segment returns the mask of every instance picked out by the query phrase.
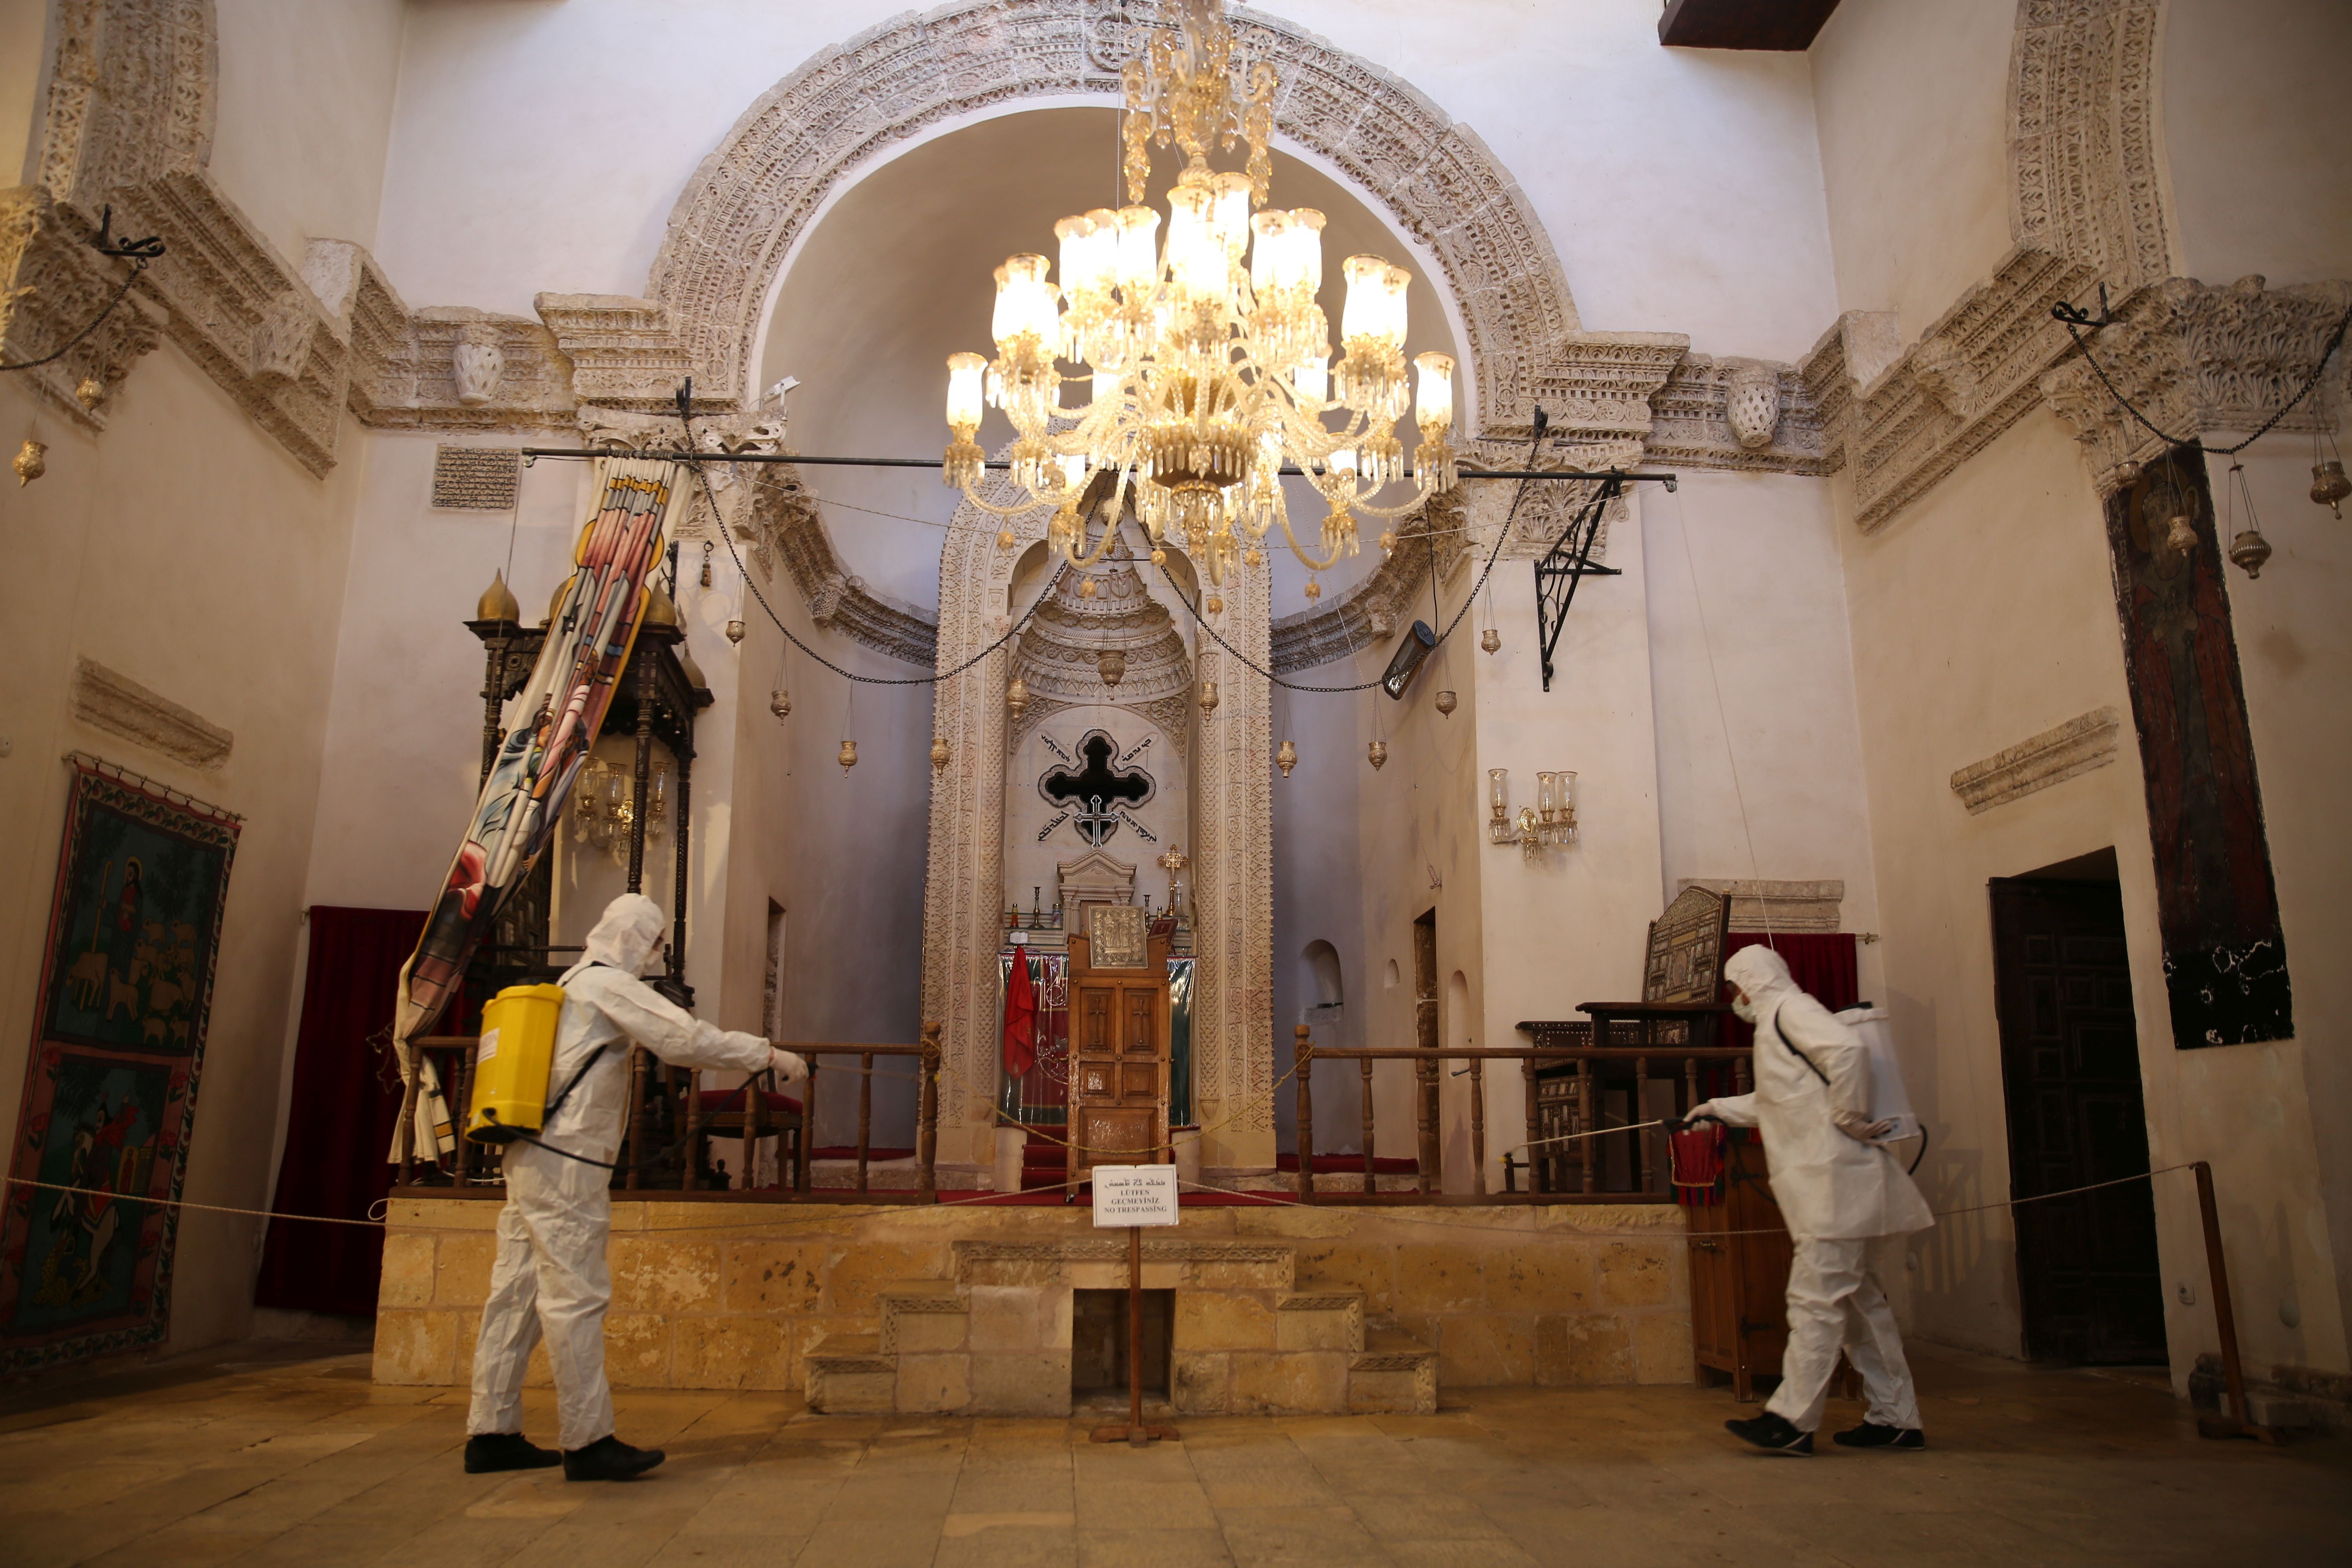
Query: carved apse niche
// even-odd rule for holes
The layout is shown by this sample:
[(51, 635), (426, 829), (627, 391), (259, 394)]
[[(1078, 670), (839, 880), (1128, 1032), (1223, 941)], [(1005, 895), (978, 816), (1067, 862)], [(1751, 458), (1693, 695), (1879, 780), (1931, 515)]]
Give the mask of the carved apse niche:
[(1174, 846), (1191, 851), (1189, 759), (1192, 750), (1192, 660), (1168, 609), (1149, 588), (1124, 549), (1093, 571), (1060, 570), (1015, 645), (1013, 666), (1029, 690), (1030, 703), (1011, 731), (1005, 836), (1005, 905), (1050, 904), (1066, 866), (1096, 850), (1129, 868), (1139, 902), (1151, 893), (1157, 876), (1136, 883), (1131, 873)]

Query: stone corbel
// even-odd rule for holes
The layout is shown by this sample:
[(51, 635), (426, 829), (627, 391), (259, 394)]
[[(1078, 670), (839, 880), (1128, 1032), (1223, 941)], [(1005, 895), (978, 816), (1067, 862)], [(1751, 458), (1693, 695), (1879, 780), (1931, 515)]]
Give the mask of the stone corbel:
[(1644, 452), (1649, 461), (1680, 467), (1822, 475), (1836, 466), (1803, 370), (1762, 360), (1684, 355), (1650, 400), (1654, 416)]
[[(101, 313), (121, 288), (129, 264), (100, 256), (89, 247), (88, 226), (38, 185), (0, 192), (0, 360), (12, 364), (40, 359), (55, 352)], [(161, 341), (152, 308), (132, 292), (98, 327), (51, 363), (18, 373), (35, 395), (86, 428), (104, 430), (113, 394), (136, 362)]]
[[(582, 403), (651, 412), (672, 406), (679, 384), (695, 371), (689, 354), (671, 327), (667, 307), (658, 300), (608, 295), (541, 293), (535, 297), (535, 310), (572, 366), (572, 387)], [(731, 410), (735, 401), (724, 393), (725, 383), (705, 376), (705, 387), (696, 393), (698, 407)]]
[[(2352, 305), (2352, 283), (2335, 281), (2271, 290), (2260, 276), (2251, 276), (2223, 288), (2175, 278), (2131, 297), (2106, 328), (2083, 332), (2098, 369), (2074, 351), (2039, 379), (2040, 395), (2074, 434), (2101, 493), (2122, 482), (2122, 465), (2145, 462), (2165, 449), (2165, 443), (2122, 408), (2099, 378), (2098, 371), (2157, 427), (2185, 441), (2212, 431), (2252, 431), (2286, 405), (2315, 374), (2336, 323)], [(2323, 387), (2315, 389), (2273, 427), (2289, 433), (2335, 429), (2336, 398)]]
[(1843, 467), (1857, 396), (1901, 357), (1903, 347), (1896, 313), (1891, 311), (1849, 311), (1843, 314), (1796, 368), (1821, 431), (1828, 472)]

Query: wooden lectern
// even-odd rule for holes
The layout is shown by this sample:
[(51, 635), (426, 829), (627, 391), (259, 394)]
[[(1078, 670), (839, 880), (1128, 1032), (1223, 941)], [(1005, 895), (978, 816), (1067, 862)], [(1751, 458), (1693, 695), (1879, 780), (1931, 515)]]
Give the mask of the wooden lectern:
[(1086, 930), (1068, 938), (1071, 1048), (1068, 1125), (1071, 1131), (1067, 1176), (1074, 1184), (1093, 1164), (1159, 1164), (1171, 1160), (1168, 1131), (1171, 1072), (1167, 938), (1148, 935), (1144, 910), (1137, 906), (1100, 903), (1085, 906)]

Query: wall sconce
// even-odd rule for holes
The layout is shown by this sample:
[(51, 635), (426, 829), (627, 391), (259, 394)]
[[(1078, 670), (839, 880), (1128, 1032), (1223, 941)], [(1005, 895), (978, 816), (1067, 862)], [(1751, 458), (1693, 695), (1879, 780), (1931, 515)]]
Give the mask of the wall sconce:
[(1538, 772), (1537, 804), (1520, 808), (1514, 817), (1510, 808), (1507, 769), (1488, 769), (1489, 842), (1497, 847), (1517, 844), (1528, 865), (1539, 864), (1545, 848), (1571, 847), (1579, 839), (1574, 795), (1576, 774), (1572, 772)]

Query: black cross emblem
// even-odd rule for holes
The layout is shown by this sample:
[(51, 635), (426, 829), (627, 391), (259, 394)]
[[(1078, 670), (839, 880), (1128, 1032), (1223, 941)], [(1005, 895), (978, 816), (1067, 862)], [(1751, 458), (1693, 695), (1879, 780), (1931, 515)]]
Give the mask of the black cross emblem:
[(1115, 769), (1111, 764), (1118, 749), (1108, 734), (1098, 731), (1089, 732), (1077, 747), (1086, 767), (1075, 773), (1061, 768), (1048, 773), (1041, 782), (1041, 792), (1050, 802), (1076, 805), (1075, 825), (1081, 837), (1092, 847), (1099, 847), (1115, 835), (1121, 821), (1116, 811), (1119, 804), (1141, 805), (1153, 795), (1153, 780), (1140, 769)]

